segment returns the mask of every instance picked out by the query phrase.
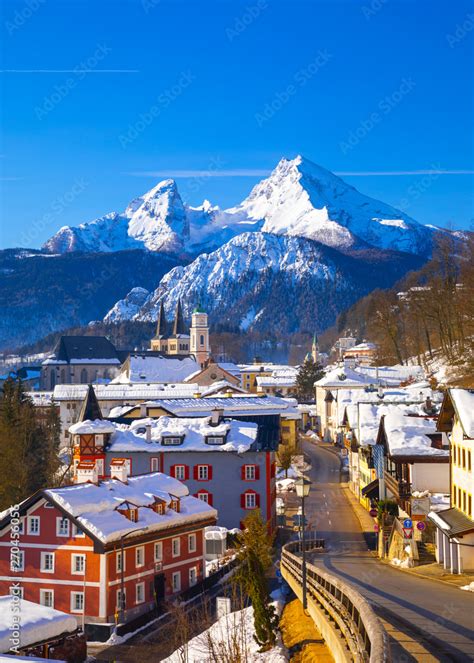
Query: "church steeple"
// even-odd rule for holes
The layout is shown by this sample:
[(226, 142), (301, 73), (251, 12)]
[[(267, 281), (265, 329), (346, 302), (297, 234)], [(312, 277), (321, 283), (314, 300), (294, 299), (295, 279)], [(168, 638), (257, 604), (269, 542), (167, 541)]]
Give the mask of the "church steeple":
[(155, 338), (158, 338), (166, 336), (167, 330), (167, 322), (164, 307), (164, 303), (162, 299), (160, 305), (157, 323), (156, 332)]
[(318, 355), (319, 349), (318, 338), (316, 333), (314, 333), (312, 345), (311, 355), (313, 359), (313, 360), (316, 364), (318, 361)]
[(93, 421), (103, 419), (103, 417), (100, 406), (95, 393), (93, 386), (89, 383), (87, 393), (83, 401), (78, 421), (83, 422), (89, 420)]
[(173, 333), (172, 331), (173, 336), (182, 335), (188, 335), (185, 327), (180, 299), (178, 299), (175, 311), (175, 315), (173, 327)]

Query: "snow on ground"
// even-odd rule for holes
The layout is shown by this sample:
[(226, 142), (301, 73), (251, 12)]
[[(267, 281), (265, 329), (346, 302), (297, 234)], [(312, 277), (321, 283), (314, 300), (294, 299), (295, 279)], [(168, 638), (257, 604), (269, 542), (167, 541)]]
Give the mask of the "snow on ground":
[[(209, 651), (209, 641), (212, 640), (212, 645), (219, 653), (221, 658), (232, 646), (234, 637), (237, 636), (245, 650), (241, 656), (241, 660), (246, 660), (253, 663), (286, 663), (288, 659), (279, 635), (275, 647), (268, 651), (260, 653), (259, 648), (253, 637), (254, 633), (253, 618), (253, 608), (250, 606), (242, 610), (231, 613), (222, 617), (208, 629), (188, 642), (186, 647), (177, 650), (169, 657), (165, 659), (163, 663), (181, 663), (184, 659), (189, 663), (207, 663), (214, 660)], [(272, 596), (276, 610), (280, 615), (284, 602), (278, 589)]]
[(472, 582), (467, 585), (461, 586), (460, 589), (463, 590), (467, 591), (474, 592), (474, 582)]

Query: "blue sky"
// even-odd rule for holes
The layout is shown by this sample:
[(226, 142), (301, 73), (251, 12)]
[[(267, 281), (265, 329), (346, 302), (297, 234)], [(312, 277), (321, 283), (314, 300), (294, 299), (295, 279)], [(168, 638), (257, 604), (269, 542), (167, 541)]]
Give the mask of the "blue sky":
[(471, 2), (380, 0), (345, 1), (261, 0), (127, 0), (107, 1), (3, 0), (0, 19), (2, 51), (0, 80), (2, 100), (0, 162), (1, 246), (39, 246), (62, 225), (76, 225), (113, 210), (122, 211), (128, 202), (168, 174), (176, 177), (184, 198), (194, 205), (206, 198), (224, 207), (237, 203), (284, 156), (302, 155), (333, 171), (352, 174), (343, 177), (363, 192), (400, 207), (421, 222), (456, 227), (473, 226), (473, 66), (474, 6)]

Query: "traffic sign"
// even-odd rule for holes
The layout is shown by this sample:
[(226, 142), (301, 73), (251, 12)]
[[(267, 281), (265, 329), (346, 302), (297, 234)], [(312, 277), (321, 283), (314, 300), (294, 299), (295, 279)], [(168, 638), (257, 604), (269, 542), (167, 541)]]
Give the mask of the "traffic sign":
[(425, 522), (421, 521), (419, 521), (416, 526), (418, 530), (423, 531), (426, 527), (426, 526)]
[(412, 539), (412, 532), (413, 532), (412, 528), (408, 528), (404, 527), (403, 530), (404, 534), (404, 538), (410, 539), (411, 537)]
[(369, 515), (374, 518), (377, 517), (378, 513), (377, 509), (372, 509), (369, 511)]
[(413, 527), (413, 524), (411, 519), (408, 518), (403, 521), (403, 527), (409, 529)]

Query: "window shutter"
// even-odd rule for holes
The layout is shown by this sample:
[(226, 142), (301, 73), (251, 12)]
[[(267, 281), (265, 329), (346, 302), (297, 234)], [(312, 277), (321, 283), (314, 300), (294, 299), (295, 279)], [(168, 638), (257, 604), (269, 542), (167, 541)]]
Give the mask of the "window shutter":
[(255, 496), (256, 502), (256, 506), (259, 507), (260, 507), (260, 495), (257, 493)]
[(244, 493), (242, 494), (241, 495), (241, 508), (245, 508), (245, 493)]
[(198, 480), (198, 467), (196, 464), (193, 468), (193, 476), (194, 480)]
[(213, 506), (213, 495), (210, 493), (208, 493), (208, 504), (211, 506)]
[(208, 465), (208, 480), (212, 480), (213, 476), (213, 467), (212, 465)]
[(241, 468), (241, 479), (244, 480), (245, 480), (246, 476), (246, 465), (243, 465)]
[(171, 475), (174, 479), (175, 478), (176, 472), (176, 465), (174, 464), (170, 466), (170, 477)]
[(255, 479), (258, 480), (260, 479), (260, 469), (259, 465), (255, 465)]
[(188, 480), (189, 478), (189, 466), (185, 465), (184, 468), (184, 472), (185, 480)]

